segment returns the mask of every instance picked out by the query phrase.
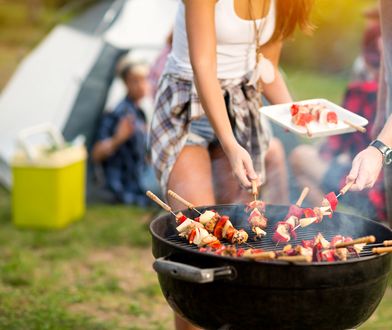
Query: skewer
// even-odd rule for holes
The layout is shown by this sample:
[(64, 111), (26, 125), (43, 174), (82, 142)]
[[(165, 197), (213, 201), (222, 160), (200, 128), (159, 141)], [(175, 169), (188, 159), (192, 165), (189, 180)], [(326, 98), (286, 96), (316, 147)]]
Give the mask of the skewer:
[(257, 181), (255, 180), (253, 180), (251, 181), (252, 185), (252, 194), (254, 198), (254, 201), (256, 201), (258, 196), (258, 192)]
[(387, 247), (392, 246), (392, 240), (386, 240), (381, 243), (368, 244), (364, 247), (384, 247), (382, 246)]
[(369, 236), (361, 237), (353, 240), (349, 242), (344, 242), (338, 243), (331, 247), (329, 248), (341, 248), (351, 246), (356, 244), (369, 243), (374, 243), (376, 239), (375, 240), (375, 236), (371, 235)]
[[(336, 196), (336, 198), (339, 198), (347, 192), (351, 187), (354, 183), (354, 181), (350, 181), (352, 182), (349, 182), (344, 186), (341, 188), (339, 192)], [(294, 227), (293, 231), (297, 230), (297, 229), (302, 226), (299, 223), (298, 225)], [(329, 215), (326, 213), (324, 213), (324, 215)]]
[(388, 246), (390, 247), (386, 247), (374, 248), (372, 249), (372, 253), (380, 254), (385, 253), (392, 253), (392, 246)]
[(308, 125), (309, 124), (305, 124), (305, 126), (307, 137), (311, 138), (312, 137), (312, 133)]
[(351, 187), (354, 183), (354, 181), (349, 181), (351, 182), (348, 182), (345, 186), (340, 189), (339, 194), (336, 195), (336, 198), (338, 198), (346, 193)]
[(253, 249), (254, 249), (254, 246), (253, 246), (247, 242), (243, 242), (243, 244), (244, 244)]
[(275, 253), (271, 251), (267, 251), (265, 252), (245, 253), (244, 253), (243, 257), (249, 259), (274, 259), (275, 257)]
[[(294, 204), (300, 208), (304, 200), (308, 194), (310, 190), (308, 186), (304, 187), (296, 203)], [(301, 225), (297, 225), (297, 226), (293, 228), (293, 232), (294, 231)], [(280, 239), (275, 246), (276, 248), (280, 243)]]
[(279, 260), (280, 260), (292, 262), (306, 262), (310, 263), (312, 261), (312, 257), (310, 256), (296, 255), (298, 256), (280, 256), (276, 258)]
[(302, 205), (302, 204), (304, 200), (308, 194), (310, 190), (309, 187), (304, 187), (296, 203), (294, 204), (299, 207)]
[(190, 209), (196, 211), (199, 215), (203, 214), (195, 208), (194, 205), (183, 198), (171, 190), (168, 190), (168, 195), (172, 197), (178, 201), (182, 203)]
[(344, 119), (343, 122), (349, 126), (353, 128), (362, 133), (366, 133), (367, 129), (364, 127), (357, 125), (346, 119)]
[(171, 207), (165, 203), (154, 194), (150, 191), (147, 191), (146, 194), (147, 196), (161, 207), (166, 211), (169, 212), (176, 217), (176, 215), (173, 211)]

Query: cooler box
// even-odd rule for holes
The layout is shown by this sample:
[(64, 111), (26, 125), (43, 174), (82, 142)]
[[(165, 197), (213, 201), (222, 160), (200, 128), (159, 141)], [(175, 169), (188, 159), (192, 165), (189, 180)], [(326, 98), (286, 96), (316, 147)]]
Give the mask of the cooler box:
[(85, 214), (85, 174), (87, 153), (83, 145), (72, 145), (66, 146), (55, 133), (49, 132), (55, 142), (51, 148), (37, 148), (33, 151), (26, 143), (25, 137), (32, 132), (27, 132), (19, 142), (23, 149), (14, 156), (12, 163), (13, 186), (12, 193), (12, 217), (14, 224), (20, 227), (39, 228), (63, 228), (72, 221), (80, 219)]

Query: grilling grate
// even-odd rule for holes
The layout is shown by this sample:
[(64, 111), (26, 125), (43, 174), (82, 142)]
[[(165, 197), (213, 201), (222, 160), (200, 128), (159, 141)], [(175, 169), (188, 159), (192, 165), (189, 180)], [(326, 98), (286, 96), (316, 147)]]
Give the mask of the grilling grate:
[[(255, 234), (247, 228), (242, 228), (247, 232), (249, 236), (248, 241), (244, 244), (237, 245), (238, 248), (242, 248), (247, 249), (251, 248), (258, 249), (262, 249), (266, 251), (275, 251), (280, 249), (287, 244), (290, 244), (294, 247), (300, 244), (302, 240), (310, 240), (314, 238), (317, 234), (321, 232), (325, 239), (329, 241), (335, 236), (337, 235), (336, 232), (327, 231), (322, 233), (317, 227), (309, 227), (305, 229), (301, 228), (296, 231), (297, 235), (297, 238), (291, 240), (287, 243), (281, 243), (277, 246), (276, 242), (272, 241), (271, 238), (273, 236), (274, 230), (273, 228), (267, 228), (267, 233), (266, 237), (259, 239), (255, 239)], [(179, 234), (173, 234), (165, 238), (169, 241), (177, 245), (188, 249), (195, 250), (200, 249), (195, 245), (190, 243), (184, 238), (177, 235)], [(352, 258), (362, 257), (374, 255), (371, 249), (375, 244), (370, 244), (369, 246), (365, 245), (363, 249), (359, 254), (353, 253), (349, 253), (349, 257)], [(222, 241), (223, 245), (227, 246), (231, 245), (228, 242)]]

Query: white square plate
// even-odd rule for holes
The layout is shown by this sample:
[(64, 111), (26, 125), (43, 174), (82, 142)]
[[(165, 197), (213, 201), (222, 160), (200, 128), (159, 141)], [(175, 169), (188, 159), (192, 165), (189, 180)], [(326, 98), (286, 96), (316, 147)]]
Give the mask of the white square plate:
[[(281, 104), (261, 107), (259, 111), (269, 119), (277, 124), (298, 135), (309, 138), (325, 137), (326, 136), (342, 134), (356, 131), (356, 129), (343, 122), (345, 119), (355, 125), (365, 127), (368, 123), (367, 119), (341, 107), (333, 102), (321, 98), (319, 99), (312, 99), (299, 101), (291, 103)], [(338, 124), (328, 126), (319, 124), (315, 122), (311, 122), (308, 127), (312, 135), (308, 137), (306, 128), (292, 124), (290, 108), (293, 104), (322, 104), (337, 113), (338, 120)]]

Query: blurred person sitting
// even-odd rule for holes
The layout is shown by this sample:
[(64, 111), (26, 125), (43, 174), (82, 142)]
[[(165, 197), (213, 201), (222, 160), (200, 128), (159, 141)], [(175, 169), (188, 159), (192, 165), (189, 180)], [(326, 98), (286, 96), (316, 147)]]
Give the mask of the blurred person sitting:
[[(296, 179), (300, 187), (309, 186), (310, 190), (308, 197), (309, 201), (315, 205), (319, 204), (324, 194), (330, 191), (336, 191), (345, 184), (347, 175), (351, 167), (351, 161), (357, 153), (367, 147), (372, 140), (371, 134), (376, 114), (378, 85), (378, 71), (380, 63), (380, 49), (379, 44), (381, 32), (379, 24), (377, 29), (373, 26), (364, 32), (363, 55), (368, 69), (365, 80), (351, 82), (348, 86), (343, 103), (343, 107), (364, 117), (369, 121), (366, 134), (355, 132), (348, 136), (337, 135), (328, 137), (319, 149), (312, 145), (302, 145), (294, 149), (290, 156), (290, 162)], [(386, 221), (385, 190), (383, 182), (380, 178), (372, 189), (351, 195), (349, 203), (365, 216), (383, 221)]]
[(127, 95), (115, 108), (112, 112), (104, 113), (99, 126), (95, 143), (92, 149), (92, 159), (94, 163), (102, 165), (106, 187), (113, 193), (116, 200), (121, 203), (144, 206), (150, 203), (145, 194), (146, 189), (157, 192), (157, 185), (152, 168), (148, 163), (146, 143), (147, 139), (147, 125), (145, 112), (140, 107), (140, 103), (149, 92), (149, 84), (147, 80), (148, 68), (144, 63), (133, 60), (128, 57), (124, 57), (118, 62), (117, 73), (125, 84)]

